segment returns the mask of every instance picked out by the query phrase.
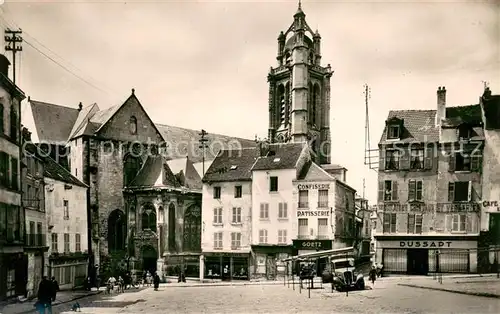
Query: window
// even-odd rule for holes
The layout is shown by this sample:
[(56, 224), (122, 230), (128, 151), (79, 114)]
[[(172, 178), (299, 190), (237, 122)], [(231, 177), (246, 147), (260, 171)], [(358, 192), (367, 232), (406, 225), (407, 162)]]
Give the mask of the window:
[(460, 152), (459, 153), (455, 153), (455, 171), (471, 171), (471, 159), (469, 154), (465, 154)]
[(298, 208), (307, 208), (309, 207), (308, 200), (308, 191), (306, 190), (302, 190), (300, 191), (299, 192), (299, 199)]
[(414, 201), (422, 201), (423, 197), (423, 192), (422, 194), (423, 186), (423, 181), (411, 180), (409, 180), (408, 195), (408, 200), (409, 202)]
[(242, 187), (241, 185), (239, 186), (235, 186), (235, 193), (234, 197), (237, 198), (241, 198), (242, 196)]
[(0, 103), (0, 134), (3, 135), (5, 133), (4, 128), (4, 105)]
[(398, 170), (399, 168), (400, 157), (400, 153), (398, 150), (394, 150), (390, 149), (392, 150), (386, 150), (385, 159), (385, 169), (388, 170)]
[(300, 239), (301, 236), (302, 237), (307, 237), (308, 235), (308, 219), (306, 218), (299, 218), (298, 220), (299, 230), (298, 234)]
[(214, 187), (213, 190), (213, 198), (216, 199), (220, 199), (221, 197), (221, 187)]
[(394, 181), (387, 180), (379, 182), (379, 199), (385, 201), (397, 201), (398, 199), (398, 188), (397, 181)]
[(154, 232), (156, 232), (157, 223), (156, 210), (152, 204), (150, 203), (144, 206), (142, 215), (141, 213), (142, 230), (150, 230)]
[(11, 160), (11, 188), (15, 190), (18, 190), (19, 187), (18, 182), (19, 182), (18, 175), (18, 159), (12, 157)]
[(18, 138), (18, 131), (19, 133), (18, 124), (19, 124), (18, 117), (17, 113), (13, 105), (11, 107), (10, 128), (11, 127), (10, 131), (11, 131), (10, 135), (11, 139), (17, 142)]
[(287, 230), (278, 230), (278, 244), (286, 244), (287, 242)]
[(214, 208), (214, 218), (213, 223), (216, 224), (221, 224), (223, 223), (222, 216), (222, 208)]
[(384, 213), (383, 222), (383, 232), (386, 233), (395, 233), (396, 231), (396, 213)]
[(411, 150), (410, 169), (415, 170), (424, 169), (424, 149), (413, 149)]
[(287, 211), (287, 203), (279, 203), (278, 210), (278, 219), (286, 219), (288, 218)]
[(123, 182), (124, 186), (127, 186), (132, 183), (132, 182), (136, 177), (138, 173), (142, 166), (142, 160), (139, 156), (140, 152), (137, 152), (133, 154), (127, 154), (124, 159)]
[(261, 203), (260, 206), (260, 219), (269, 219), (269, 204), (267, 203)]
[(449, 157), (449, 171), (473, 171), (477, 172), (481, 171), (482, 161), (482, 157), (480, 151), (473, 151), (471, 152), (460, 152), (453, 154)]
[(318, 190), (318, 208), (327, 208), (328, 206), (328, 190)]
[(56, 233), (52, 233), (51, 236), (51, 249), (52, 253), (57, 253), (58, 251), (58, 234)]
[(240, 224), (242, 222), (241, 215), (241, 208), (232, 207), (232, 223)]
[(274, 176), (272, 177), (270, 177), (270, 192), (277, 192), (278, 190), (278, 177)]
[(450, 182), (448, 188), (448, 201), (451, 202), (464, 202), (471, 201), (472, 197), (472, 185), (470, 181), (461, 181), (457, 182)]
[(462, 125), (458, 130), (458, 135), (459, 139), (463, 139), (463, 140), (467, 139), (471, 139), (470, 138), (472, 134), (471, 130), (468, 126), (464, 125)]
[(70, 251), (70, 237), (69, 233), (64, 233), (64, 253), (69, 253)]
[(135, 116), (132, 116), (130, 119), (130, 133), (133, 135), (137, 134), (137, 120)]
[(237, 249), (241, 247), (241, 233), (237, 232), (232, 232), (231, 235), (231, 248), (233, 249)]
[(8, 154), (5, 153), (0, 151), (0, 185), (6, 187), (8, 186), (9, 180), (10, 179), (8, 174), (9, 172), (9, 158)]
[(466, 226), (467, 216), (464, 214), (454, 214), (452, 220), (452, 231), (457, 232), (465, 232), (466, 230)]
[(259, 231), (259, 243), (264, 244), (266, 244), (268, 241), (268, 234), (267, 230), (263, 229), (262, 229), (260, 230)]
[(408, 214), (408, 233), (413, 234), (421, 234), (422, 232), (422, 214), (410, 214), (412, 213)]
[(81, 235), (79, 234), (75, 234), (75, 251), (77, 252), (81, 252)]
[(321, 237), (326, 237), (328, 234), (328, 219), (326, 218), (318, 218), (318, 236)]
[(399, 139), (400, 137), (400, 126), (396, 125), (390, 125), (388, 128), (387, 138), (390, 139)]
[(218, 232), (214, 233), (214, 249), (222, 249), (223, 247), (223, 232)]
[(63, 200), (63, 204), (64, 210), (63, 208), (64, 219), (69, 219), (69, 201), (67, 200)]

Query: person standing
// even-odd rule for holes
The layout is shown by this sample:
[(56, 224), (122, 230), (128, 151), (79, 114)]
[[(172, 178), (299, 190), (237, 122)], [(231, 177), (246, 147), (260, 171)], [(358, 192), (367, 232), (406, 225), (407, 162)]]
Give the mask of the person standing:
[(154, 287), (155, 292), (156, 291), (158, 291), (159, 286), (160, 282), (160, 278), (157, 272), (156, 271), (153, 279)]
[(372, 267), (369, 273), (369, 279), (372, 283), (372, 287), (373, 287), (377, 277), (377, 270), (375, 266), (372, 266)]
[(54, 302), (56, 298), (57, 293), (59, 290), (59, 285), (55, 277), (53, 277), (51, 278), (52, 290), (52, 302)]
[(54, 286), (50, 280), (48, 280), (47, 276), (43, 276), (42, 280), (39, 285), (38, 292), (38, 296), (37, 309), (40, 314), (52, 314), (52, 300), (55, 296), (54, 291)]

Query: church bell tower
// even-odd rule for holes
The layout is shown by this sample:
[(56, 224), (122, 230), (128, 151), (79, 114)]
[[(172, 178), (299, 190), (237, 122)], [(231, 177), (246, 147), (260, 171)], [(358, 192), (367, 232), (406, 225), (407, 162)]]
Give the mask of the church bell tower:
[(330, 79), (333, 73), (329, 64), (325, 68), (321, 64), (321, 37), (318, 31), (313, 32), (305, 20), (305, 15), (299, 2), (298, 9), (294, 16), (294, 21), (286, 32), (281, 32), (278, 37), (277, 67), (271, 67), (268, 75), (269, 89), (269, 125), (268, 136), (271, 143), (308, 142), (314, 153), (314, 159), (319, 164), (330, 164), (330, 131), (329, 127), (330, 119)]

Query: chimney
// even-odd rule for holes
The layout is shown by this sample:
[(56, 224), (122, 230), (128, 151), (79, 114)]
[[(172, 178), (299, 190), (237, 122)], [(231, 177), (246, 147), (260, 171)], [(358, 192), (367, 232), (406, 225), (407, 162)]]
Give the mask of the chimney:
[(446, 90), (444, 86), (442, 87), (438, 87), (437, 94), (437, 104), (436, 119), (435, 123), (436, 127), (441, 125), (441, 121), (446, 118)]
[(8, 78), (9, 69), (10, 63), (8, 59), (5, 55), (1, 54), (0, 55), (0, 73), (4, 75), (4, 76)]
[(82, 107), (82, 102), (80, 102), (78, 106), (78, 111), (81, 111), (83, 106)]
[(269, 151), (269, 143), (265, 140), (261, 141), (260, 141), (258, 145), (259, 147), (260, 153), (260, 157), (266, 157)]

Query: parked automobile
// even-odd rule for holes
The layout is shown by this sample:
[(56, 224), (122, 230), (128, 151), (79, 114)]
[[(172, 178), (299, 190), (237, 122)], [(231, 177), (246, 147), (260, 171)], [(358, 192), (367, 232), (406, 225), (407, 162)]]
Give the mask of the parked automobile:
[(331, 261), (330, 269), (325, 269), (322, 275), (322, 279), (323, 283), (332, 283), (332, 288), (338, 291), (363, 290), (365, 289), (365, 285), (364, 278), (363, 274), (355, 272), (354, 263), (354, 258), (343, 258), (341, 259), (336, 259)]

